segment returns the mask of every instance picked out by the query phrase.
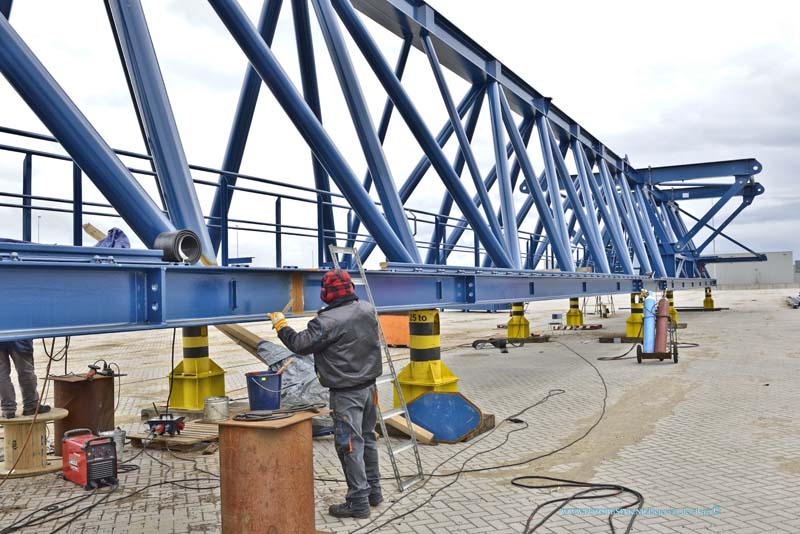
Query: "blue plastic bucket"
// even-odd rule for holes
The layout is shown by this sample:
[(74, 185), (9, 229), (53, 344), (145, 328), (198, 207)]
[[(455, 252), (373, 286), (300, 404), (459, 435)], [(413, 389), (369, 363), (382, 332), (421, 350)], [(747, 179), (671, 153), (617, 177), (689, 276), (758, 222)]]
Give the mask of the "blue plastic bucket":
[(258, 371), (246, 373), (249, 402), (251, 410), (275, 410), (280, 408), (281, 402), (281, 375), (271, 371)]

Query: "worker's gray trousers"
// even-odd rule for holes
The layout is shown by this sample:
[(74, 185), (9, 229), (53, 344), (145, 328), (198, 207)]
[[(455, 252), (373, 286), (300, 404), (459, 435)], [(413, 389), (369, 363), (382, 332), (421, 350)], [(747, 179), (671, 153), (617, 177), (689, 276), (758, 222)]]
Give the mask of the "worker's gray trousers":
[(370, 494), (381, 494), (380, 481), (379, 460), (375, 432), (377, 412), (377, 395), (375, 384), (364, 388), (351, 391), (330, 391), (330, 407), (333, 411), (335, 447), (340, 460), (348, 487), (347, 499), (358, 507), (365, 506)]
[(11, 378), (11, 363), (12, 359), (16, 369), (20, 388), (22, 393), (24, 411), (31, 411), (36, 409), (39, 399), (36, 389), (37, 379), (35, 372), (33, 354), (22, 353), (12, 350), (0, 349), (0, 410), (4, 413), (14, 413), (17, 407), (15, 390)]

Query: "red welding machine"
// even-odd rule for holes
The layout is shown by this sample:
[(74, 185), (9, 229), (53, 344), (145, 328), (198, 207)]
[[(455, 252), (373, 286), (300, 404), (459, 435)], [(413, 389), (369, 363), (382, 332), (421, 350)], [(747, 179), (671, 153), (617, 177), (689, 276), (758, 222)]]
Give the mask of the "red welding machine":
[(63, 476), (88, 490), (96, 488), (103, 485), (112, 486), (117, 484), (117, 462), (115, 445), (112, 437), (99, 437), (95, 435), (88, 429), (74, 429), (64, 433), (62, 440), (62, 452)]

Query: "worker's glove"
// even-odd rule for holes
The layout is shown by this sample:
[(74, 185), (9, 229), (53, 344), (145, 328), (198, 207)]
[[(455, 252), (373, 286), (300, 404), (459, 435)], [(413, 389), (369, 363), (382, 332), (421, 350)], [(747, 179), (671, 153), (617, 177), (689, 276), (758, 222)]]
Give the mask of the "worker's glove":
[(287, 326), (287, 322), (285, 317), (283, 313), (279, 312), (274, 312), (267, 315), (273, 323), (273, 327), (276, 331), (280, 331), (283, 328)]

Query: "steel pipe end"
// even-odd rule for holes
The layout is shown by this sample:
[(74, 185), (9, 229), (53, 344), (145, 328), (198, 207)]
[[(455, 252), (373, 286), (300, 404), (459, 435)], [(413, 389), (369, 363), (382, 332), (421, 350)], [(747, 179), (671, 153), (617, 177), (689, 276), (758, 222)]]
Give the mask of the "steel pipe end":
[(187, 262), (194, 265), (201, 258), (202, 248), (199, 237), (193, 231), (184, 229), (179, 231), (162, 233), (157, 236), (153, 248), (158, 249), (163, 251), (163, 260), (171, 262)]

